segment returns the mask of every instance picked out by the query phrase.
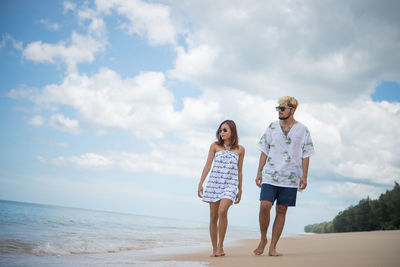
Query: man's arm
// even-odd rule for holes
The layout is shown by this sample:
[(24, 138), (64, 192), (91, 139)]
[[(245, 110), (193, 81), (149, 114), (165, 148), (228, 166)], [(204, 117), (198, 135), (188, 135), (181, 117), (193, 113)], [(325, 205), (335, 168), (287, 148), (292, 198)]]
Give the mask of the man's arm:
[(308, 157), (302, 159), (302, 166), (303, 174), (300, 180), (299, 189), (300, 190), (304, 190), (307, 186), (307, 178), (308, 174), (309, 162), (310, 158)]
[(267, 155), (263, 152), (262, 151), (260, 156), (258, 170), (257, 172), (256, 183), (258, 187), (261, 187), (262, 183), (262, 171), (267, 159)]

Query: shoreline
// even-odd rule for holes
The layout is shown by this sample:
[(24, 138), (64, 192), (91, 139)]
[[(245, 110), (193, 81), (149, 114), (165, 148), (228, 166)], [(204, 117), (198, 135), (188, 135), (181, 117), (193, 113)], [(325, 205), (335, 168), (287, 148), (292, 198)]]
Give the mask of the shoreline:
[(264, 254), (259, 256), (255, 256), (252, 251), (257, 247), (259, 239), (244, 239), (234, 244), (227, 245), (224, 249), (227, 256), (214, 258), (208, 256), (211, 254), (210, 249), (193, 253), (169, 255), (164, 258), (155, 260), (155, 261), (194, 262), (208, 264), (208, 266), (224, 267), (241, 266), (275, 266), (284, 267), (295, 266), (299, 267), (318, 266), (336, 267), (355, 266), (380, 266), (391, 267), (399, 266), (400, 260), (400, 230), (395, 230), (391, 231), (382, 231), (360, 232), (317, 234), (303, 234), (292, 237), (282, 237), (278, 244), (277, 250), (285, 255), (281, 257), (272, 257), (268, 256), (268, 245)]

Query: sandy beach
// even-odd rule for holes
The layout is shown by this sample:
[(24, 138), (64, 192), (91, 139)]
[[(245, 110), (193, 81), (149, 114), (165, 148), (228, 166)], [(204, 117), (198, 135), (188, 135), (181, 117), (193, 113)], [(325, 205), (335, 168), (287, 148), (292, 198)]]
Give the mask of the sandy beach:
[(260, 256), (255, 256), (252, 252), (258, 244), (258, 240), (242, 240), (235, 246), (229, 246), (225, 247), (226, 257), (213, 258), (209, 257), (210, 251), (203, 251), (192, 254), (175, 255), (163, 260), (182, 261), (208, 262), (210, 266), (224, 267), (241, 266), (277, 266), (281, 267), (292, 266), (300, 267), (305, 266), (343, 267), (348, 266), (358, 266), (362, 267), (371, 266), (397, 267), (400, 266), (400, 231), (375, 231), (373, 232), (362, 232), (327, 234), (319, 234), (301, 235), (294, 237), (282, 238), (278, 244), (277, 250), (285, 255), (281, 257), (271, 257), (264, 254)]

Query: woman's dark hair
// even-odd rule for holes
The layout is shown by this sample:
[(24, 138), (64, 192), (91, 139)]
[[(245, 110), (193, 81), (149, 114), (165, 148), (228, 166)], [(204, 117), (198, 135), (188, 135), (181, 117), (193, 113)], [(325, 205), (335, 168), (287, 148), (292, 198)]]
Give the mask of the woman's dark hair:
[(234, 148), (238, 147), (239, 141), (239, 137), (238, 137), (236, 125), (234, 121), (232, 120), (224, 120), (219, 126), (216, 133), (216, 137), (218, 141), (217, 142), (216, 141), (217, 145), (223, 146), (224, 144), (224, 142), (222, 138), (221, 139), (220, 130), (222, 125), (224, 124), (228, 124), (229, 127), (231, 132), (231, 136), (230, 138), (231, 142), (230, 146), (234, 149)]

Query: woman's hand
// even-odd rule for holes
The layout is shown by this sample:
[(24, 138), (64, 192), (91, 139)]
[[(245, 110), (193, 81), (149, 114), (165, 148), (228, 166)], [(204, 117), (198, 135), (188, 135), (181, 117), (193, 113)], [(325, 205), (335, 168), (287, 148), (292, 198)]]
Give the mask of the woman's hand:
[(198, 197), (201, 198), (202, 198), (203, 194), (203, 188), (202, 184), (199, 184), (198, 189)]
[(236, 196), (236, 198), (234, 204), (238, 204), (239, 203), (241, 199), (242, 192), (240, 189)]

